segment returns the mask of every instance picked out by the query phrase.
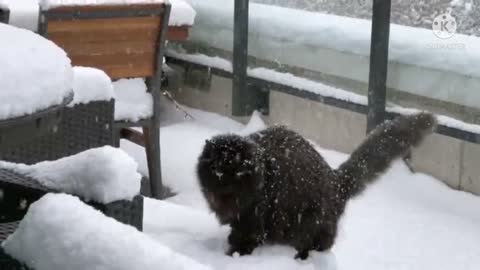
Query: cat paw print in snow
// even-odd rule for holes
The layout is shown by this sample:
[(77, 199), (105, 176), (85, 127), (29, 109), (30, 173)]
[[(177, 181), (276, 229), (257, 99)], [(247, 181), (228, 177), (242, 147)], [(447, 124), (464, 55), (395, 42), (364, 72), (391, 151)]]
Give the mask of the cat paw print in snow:
[(438, 38), (443, 39), (447, 39), (452, 37), (455, 35), (457, 28), (457, 23), (455, 17), (452, 16), (452, 9), (446, 9), (448, 10), (444, 13), (439, 15), (433, 20), (432, 26), (433, 32)]

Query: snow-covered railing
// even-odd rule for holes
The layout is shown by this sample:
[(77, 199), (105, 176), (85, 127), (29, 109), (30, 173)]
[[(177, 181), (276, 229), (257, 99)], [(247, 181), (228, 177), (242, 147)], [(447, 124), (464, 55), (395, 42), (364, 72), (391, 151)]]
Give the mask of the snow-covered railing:
[[(269, 5), (250, 3), (250, 14), (249, 54), (255, 58), (273, 63), (281, 63), (283, 67), (299, 68), (350, 81), (359, 82), (359, 91), (365, 93), (368, 80), (371, 21), (285, 8)], [(432, 30), (396, 25), (391, 25), (389, 78), (387, 83), (389, 88), (416, 95), (479, 109), (480, 97), (477, 86), (480, 82), (480, 38), (458, 34), (447, 40), (437, 39)], [(189, 0), (197, 14), (196, 21), (190, 39), (195, 44), (204, 45), (231, 53), (233, 41), (233, 1), (213, 0)]]
[[(338, 88), (288, 73), (280, 72), (271, 69), (261, 68), (250, 68), (247, 70), (249, 83), (258, 85), (303, 98), (322, 102), (322, 103), (364, 114), (368, 111), (367, 97)], [(189, 66), (203, 68), (208, 67), (212, 73), (222, 76), (228, 77), (232, 76), (232, 63), (226, 59), (199, 54), (185, 54), (169, 51), (170, 62), (177, 64), (185, 64)], [(467, 123), (445, 115), (437, 115), (439, 124), (436, 133), (475, 143), (480, 143), (480, 125)], [(419, 109), (406, 108), (396, 105), (386, 107), (387, 118), (392, 118), (399, 114), (405, 114), (418, 113)]]

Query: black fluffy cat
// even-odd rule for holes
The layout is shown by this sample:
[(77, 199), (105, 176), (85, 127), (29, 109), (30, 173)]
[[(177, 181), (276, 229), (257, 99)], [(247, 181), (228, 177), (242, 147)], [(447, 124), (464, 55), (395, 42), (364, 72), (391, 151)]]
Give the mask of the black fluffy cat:
[(232, 229), (228, 239), (230, 246), (229, 255), (237, 252), (241, 255), (249, 254), (258, 246), (264, 243), (274, 243), (292, 245), (298, 252), (295, 258), (306, 259), (310, 250), (325, 251), (331, 248), (336, 238), (338, 221), (343, 213), (348, 200), (359, 193), (389, 167), (392, 161), (407, 154), (411, 147), (419, 144), (425, 136), (432, 132), (436, 125), (436, 120), (432, 114), (421, 113), (415, 115), (399, 117), (392, 121), (388, 121), (373, 130), (365, 140), (338, 169), (332, 169), (308, 141), (298, 134), (282, 126), (268, 128), (245, 137), (234, 135), (221, 135), (207, 141), (199, 160), (197, 171), (201, 187), (210, 207), (215, 212), (221, 224), (230, 224)]

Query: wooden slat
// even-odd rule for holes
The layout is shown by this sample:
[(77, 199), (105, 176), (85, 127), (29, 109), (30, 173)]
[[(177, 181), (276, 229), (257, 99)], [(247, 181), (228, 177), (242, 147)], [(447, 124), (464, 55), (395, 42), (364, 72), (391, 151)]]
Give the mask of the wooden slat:
[(102, 70), (109, 75), (112, 80), (127, 78), (149, 77), (153, 74), (155, 70), (152, 66), (143, 65), (141, 66), (106, 66), (102, 67)]
[[(105, 30), (99, 30), (92, 32), (82, 32), (81, 35), (82, 42), (88, 43), (90, 42), (94, 43), (99, 42), (113, 42), (111, 43), (122, 41), (140, 41), (155, 42), (158, 38), (158, 29), (148, 30), (150, 29), (107, 29)], [(67, 43), (71, 40), (73, 40), (80, 34), (76, 32), (61, 31), (63, 32), (48, 32), (48, 38), (57, 42)]]
[(95, 55), (93, 56), (102, 55), (112, 55), (125, 56), (133, 54), (143, 54), (147, 53), (153, 55), (156, 51), (156, 47), (157, 47), (155, 42), (134, 41), (120, 41), (108, 43), (104, 42), (92, 43), (77, 43), (65, 42), (59, 41), (52, 39), (56, 44), (65, 49), (69, 55)]
[(103, 18), (95, 19), (73, 20), (63, 20), (59, 21), (51, 20), (48, 23), (48, 33), (63, 32), (95, 32), (99, 31), (101, 32), (110, 31), (113, 33), (118, 34), (125, 30), (159, 30), (160, 22), (160, 17), (132, 17), (130, 18)]
[[(109, 13), (105, 13), (108, 18), (98, 18), (104, 13), (96, 13), (95, 18), (72, 19), (58, 14), (67, 13), (71, 15), (102, 11), (123, 11), (128, 12), (135, 9), (142, 10), (163, 10), (163, 4), (142, 5), (112, 6), (89, 6), (61, 7), (48, 11), (49, 14), (57, 14), (48, 18), (47, 37), (65, 50), (72, 61), (72, 65), (96, 67), (103, 70), (113, 79), (128, 77), (149, 77), (155, 74), (157, 44), (161, 27), (161, 16), (146, 16), (140, 15), (136, 17), (110, 17)], [(188, 38), (190, 26), (176, 26), (168, 28), (167, 40), (181, 41)]]
[(113, 54), (109, 55), (69, 55), (73, 65), (80, 66), (88, 66), (98, 68), (103, 70), (113, 79), (132, 77), (148, 77), (154, 75), (155, 65), (155, 53), (145, 53), (143, 54), (118, 55)]
[(121, 138), (126, 139), (140, 146), (145, 147), (145, 138), (144, 134), (131, 128), (123, 128), (120, 130), (120, 134)]
[(159, 9), (163, 10), (163, 3), (147, 3), (143, 4), (139, 4), (119, 5), (84, 5), (62, 6), (58, 7), (48, 10), (51, 12), (68, 12), (75, 11), (84, 12), (101, 11), (124, 10), (128, 11), (135, 10)]
[(70, 58), (73, 65), (80, 66), (88, 66), (98, 68), (103, 70), (113, 79), (125, 77), (148, 77), (153, 75), (155, 69), (157, 45), (160, 28), (160, 17), (133, 17), (131, 18), (111, 18), (93, 19), (54, 21), (48, 21), (47, 36), (54, 42), (65, 50)]
[(191, 27), (186, 25), (187, 26), (170, 26), (168, 29), (167, 36), (167, 40), (174, 41), (184, 41), (188, 39), (189, 33)]

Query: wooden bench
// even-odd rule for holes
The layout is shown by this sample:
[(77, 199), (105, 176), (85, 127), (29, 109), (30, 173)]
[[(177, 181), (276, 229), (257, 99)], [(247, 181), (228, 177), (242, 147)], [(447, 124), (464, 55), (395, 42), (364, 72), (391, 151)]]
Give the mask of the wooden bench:
[[(38, 32), (64, 49), (72, 61), (72, 65), (93, 67), (103, 70), (114, 80), (124, 78), (135, 78), (142, 77), (147, 79), (147, 88), (153, 99), (153, 114), (151, 118), (133, 122), (124, 121), (116, 123), (119, 139), (123, 135), (135, 133), (144, 143), (148, 161), (151, 195), (156, 198), (164, 197), (164, 191), (161, 180), (160, 155), (159, 107), (163, 57), (165, 49), (165, 43), (168, 33), (175, 39), (183, 39), (188, 32), (185, 27), (177, 27), (170, 30), (168, 24), (171, 7), (169, 3), (155, 3), (153, 4), (118, 5), (66, 6), (40, 11)], [(143, 135), (129, 127), (139, 126), (143, 127)], [(124, 136), (126, 140), (132, 136)]]

